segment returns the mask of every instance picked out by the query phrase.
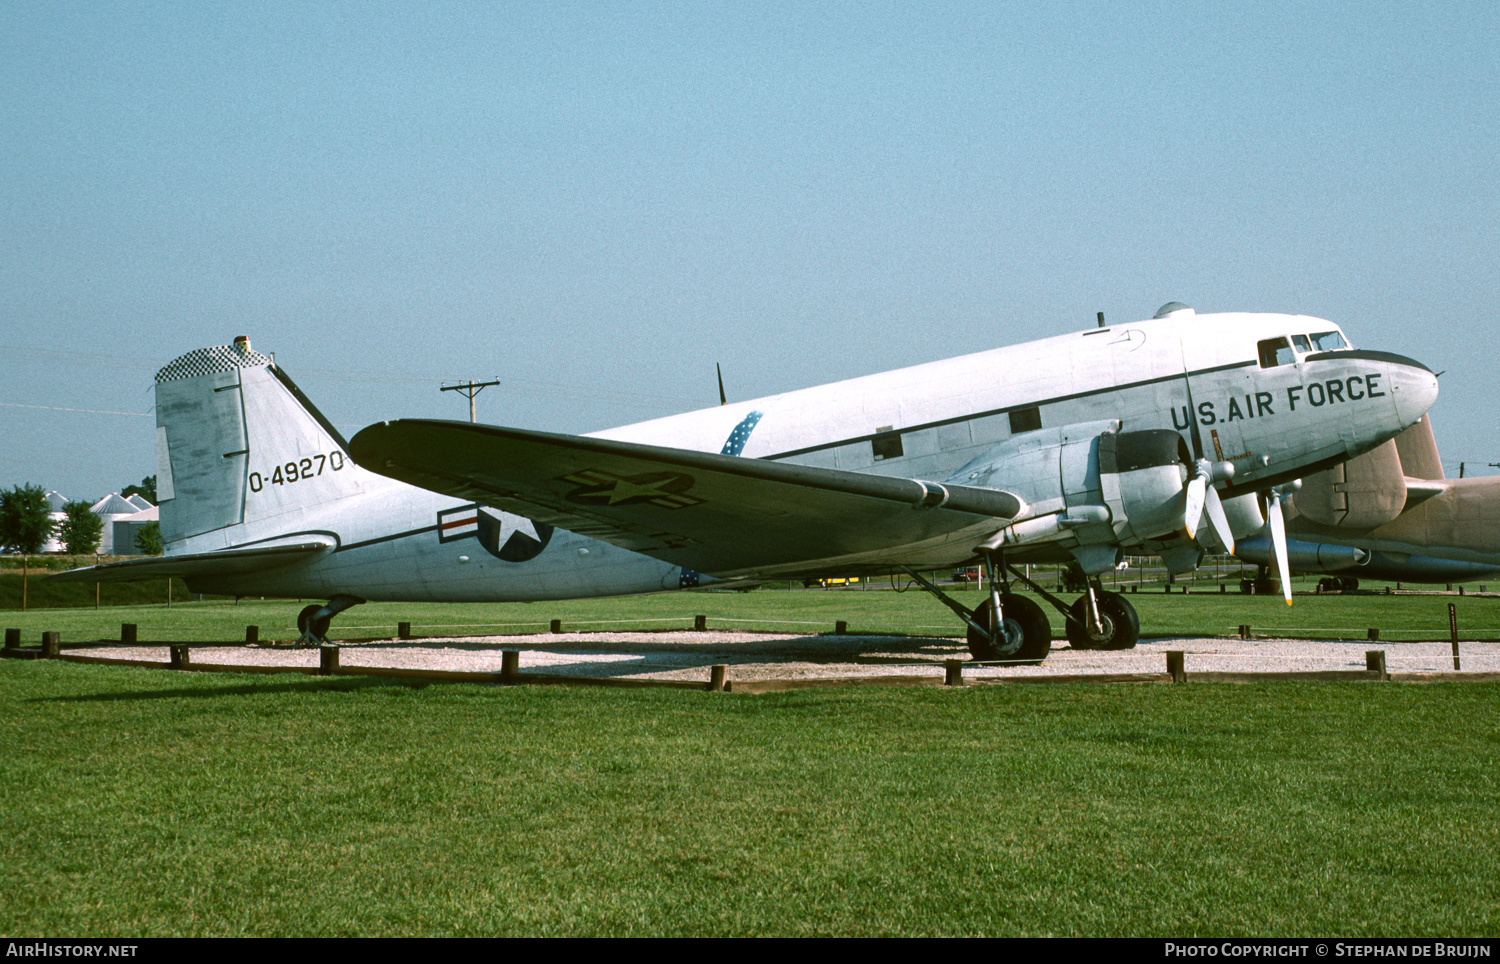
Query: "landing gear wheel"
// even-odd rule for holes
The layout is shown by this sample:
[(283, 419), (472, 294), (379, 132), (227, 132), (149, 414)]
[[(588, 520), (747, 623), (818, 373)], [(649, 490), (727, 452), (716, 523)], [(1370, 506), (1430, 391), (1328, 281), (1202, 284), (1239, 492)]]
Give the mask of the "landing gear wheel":
[(1069, 609), (1069, 618), (1066, 623), (1066, 633), (1073, 650), (1120, 650), (1134, 648), (1139, 638), (1139, 619), (1134, 607), (1119, 594), (1108, 592), (1096, 592), (1096, 600), (1103, 632), (1097, 635), (1086, 627), (1087, 613), (1087, 598), (1081, 596)]
[(298, 629), (304, 638), (310, 635), (320, 640), (325, 638), (331, 622), (331, 615), (320, 619), (315, 618), (318, 612), (325, 607), (315, 604), (306, 607), (300, 612), (297, 618)]
[(1352, 592), (1358, 590), (1359, 586), (1359, 580), (1355, 577), (1338, 577), (1339, 589), (1344, 592)]
[[(974, 659), (980, 661), (1004, 661), (1035, 665), (1043, 661), (1051, 650), (1051, 627), (1045, 613), (1037, 603), (1024, 596), (1008, 593), (1001, 595), (1001, 605), (1004, 616), (1002, 639), (992, 643), (987, 634), (981, 634), (971, 627), (968, 631), (968, 646)], [(973, 611), (974, 621), (987, 629), (993, 624), (993, 607), (988, 599)]]

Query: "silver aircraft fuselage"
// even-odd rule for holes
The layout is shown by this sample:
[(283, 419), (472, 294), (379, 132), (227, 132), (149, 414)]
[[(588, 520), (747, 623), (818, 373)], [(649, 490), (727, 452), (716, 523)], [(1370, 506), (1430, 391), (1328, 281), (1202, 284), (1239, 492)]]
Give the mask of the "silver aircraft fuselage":
[[(1196, 315), (1189, 308), (1150, 321), (1110, 326), (615, 428), (594, 437), (905, 478), (944, 479), (998, 445), (1040, 429), (1116, 419), (1122, 431), (1174, 429), (1204, 458), (1234, 466), (1225, 496), (1262, 490), (1368, 451), (1416, 422), (1436, 398), (1436, 380), (1427, 368), (1402, 356), (1349, 348), (1337, 326), (1308, 316), (1240, 313)], [(371, 600), (501, 601), (630, 594), (696, 585), (699, 574), (616, 546), (384, 478), (355, 466), (338, 436), (293, 387), (294, 396), (323, 428), (289, 428), (279, 385), (259, 368), (238, 374), (246, 415), (244, 451), (228, 451), (244, 479), (240, 522), (182, 535), (168, 546), (173, 556), (318, 538), (327, 550), (291, 565), (245, 572), (186, 575), (195, 591), (300, 596), (348, 594)], [(1053, 511), (1038, 480), (1057, 470), (1021, 457), (992, 483), (1029, 496), (1031, 511)], [(172, 472), (176, 427), (159, 421), (164, 471)], [(967, 545), (931, 565), (959, 564), (972, 556)], [(174, 509), (169, 499), (162, 506), (164, 530)]]

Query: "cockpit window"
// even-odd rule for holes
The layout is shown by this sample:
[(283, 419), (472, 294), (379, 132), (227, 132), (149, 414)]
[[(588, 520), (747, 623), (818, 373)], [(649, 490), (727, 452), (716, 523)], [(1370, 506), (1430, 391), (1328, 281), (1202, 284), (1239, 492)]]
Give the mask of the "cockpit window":
[(1292, 363), (1295, 359), (1290, 345), (1286, 336), (1260, 341), (1258, 345), (1259, 362), (1262, 368), (1269, 368)]
[(1321, 351), (1341, 350), (1348, 347), (1346, 342), (1339, 332), (1331, 331), (1312, 335), (1311, 339), (1315, 347)]
[(1310, 352), (1311, 348), (1308, 337), (1304, 335), (1294, 335), (1291, 340), (1296, 352), (1304, 354)]

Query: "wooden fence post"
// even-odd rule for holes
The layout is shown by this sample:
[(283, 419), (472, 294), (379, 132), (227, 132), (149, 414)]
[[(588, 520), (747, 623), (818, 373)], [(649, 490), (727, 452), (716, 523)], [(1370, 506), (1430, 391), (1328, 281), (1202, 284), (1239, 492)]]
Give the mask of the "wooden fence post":
[(1460, 671), (1461, 667), (1460, 662), (1458, 631), (1456, 615), (1456, 606), (1450, 602), (1448, 605), (1453, 666), (1455, 671)]

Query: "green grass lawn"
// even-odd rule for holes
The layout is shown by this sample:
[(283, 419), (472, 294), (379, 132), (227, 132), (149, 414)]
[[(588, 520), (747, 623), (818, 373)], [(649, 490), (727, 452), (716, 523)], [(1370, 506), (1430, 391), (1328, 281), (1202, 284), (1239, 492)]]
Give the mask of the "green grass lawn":
[(1493, 935), (1500, 931), (1500, 735), (1497, 684), (1302, 684), (821, 690), (757, 696), (654, 691), (404, 684), (387, 680), (200, 675), (46, 662), (0, 661), (0, 933), (69, 936), (254, 935)]

